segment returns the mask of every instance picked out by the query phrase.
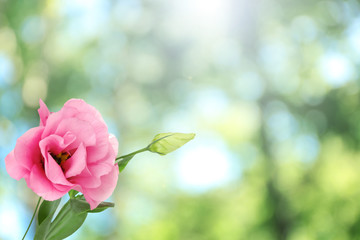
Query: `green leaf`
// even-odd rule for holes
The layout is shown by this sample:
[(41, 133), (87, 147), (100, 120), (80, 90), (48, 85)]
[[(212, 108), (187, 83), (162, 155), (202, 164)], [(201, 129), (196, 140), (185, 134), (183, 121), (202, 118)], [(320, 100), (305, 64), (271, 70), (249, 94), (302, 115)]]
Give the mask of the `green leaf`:
[(61, 197), (60, 199), (53, 201), (48, 201), (44, 200), (41, 205), (38, 214), (38, 225), (39, 225), (36, 231), (34, 239), (39, 240), (45, 240), (50, 228), (51, 221), (59, 204), (61, 200)]
[(59, 199), (54, 201), (50, 201), (44, 200), (41, 205), (39, 209), (38, 216), (38, 225), (42, 225), (40, 224), (49, 216), (53, 216), (61, 200), (61, 198)]
[(63, 239), (69, 236), (79, 229), (82, 225), (86, 218), (88, 213), (94, 213), (103, 211), (110, 207), (114, 207), (114, 203), (107, 202), (103, 202), (98, 205), (98, 207), (92, 210), (90, 209), (90, 205), (85, 201), (83, 196), (77, 198), (71, 199), (65, 204), (51, 224), (49, 231), (45, 239), (48, 240), (58, 240)]
[(114, 203), (108, 202), (101, 202), (95, 209), (91, 210), (90, 207), (89, 203), (83, 199), (71, 199), (70, 202), (72, 208), (74, 212), (80, 213), (87, 212), (92, 213), (101, 212), (105, 210), (110, 207), (114, 207)]
[(128, 163), (135, 155), (130, 155), (132, 156), (127, 156), (121, 159), (118, 163), (119, 168), (119, 172), (122, 172), (127, 165)]
[(63, 207), (59, 212), (58, 214), (52, 223), (51, 222), (50, 228), (46, 237), (46, 240), (60, 240), (65, 238), (69, 236), (79, 229), (81, 227), (87, 216), (87, 212), (80, 212), (75, 209), (72, 208), (71, 200), (72, 201), (77, 199), (69, 199), (69, 200)]
[(76, 196), (79, 192), (75, 190), (71, 189), (68, 193), (70, 198), (72, 198), (72, 199), (76, 197)]
[(180, 133), (160, 133), (162, 134), (157, 134), (154, 138), (152, 142), (148, 147), (149, 151), (157, 153), (161, 155), (164, 155), (169, 153), (179, 148), (191, 140), (195, 137), (195, 134), (191, 133), (190, 134)]
[(115, 205), (114, 203), (108, 202), (103, 202), (99, 204), (98, 207), (92, 210), (87, 211), (90, 213), (96, 213), (101, 212), (105, 210), (110, 207), (114, 207)]

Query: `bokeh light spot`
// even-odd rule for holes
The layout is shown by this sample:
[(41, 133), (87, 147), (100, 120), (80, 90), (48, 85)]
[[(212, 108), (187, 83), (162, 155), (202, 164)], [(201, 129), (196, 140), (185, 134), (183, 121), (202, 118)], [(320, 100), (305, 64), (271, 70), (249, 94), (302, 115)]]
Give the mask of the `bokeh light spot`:
[(321, 59), (320, 64), (320, 70), (325, 79), (327, 83), (334, 87), (340, 87), (344, 85), (353, 78), (354, 70), (352, 64), (348, 58), (340, 54), (334, 53), (329, 53), (331, 54), (327, 54)]
[(9, 58), (5, 55), (0, 53), (0, 87), (4, 87), (5, 85), (9, 85), (13, 79), (14, 75), (14, 68), (13, 64)]
[(184, 152), (177, 164), (177, 174), (180, 186), (181, 187), (191, 192), (200, 192), (208, 190), (212, 188), (220, 186), (230, 180), (231, 172), (231, 164), (228, 152), (219, 145), (215, 144), (204, 144)]
[(36, 77), (26, 78), (24, 85), (23, 86), (22, 94), (24, 102), (27, 106), (34, 107), (38, 106), (39, 100), (41, 97), (44, 101), (47, 95), (47, 83), (44, 79)]

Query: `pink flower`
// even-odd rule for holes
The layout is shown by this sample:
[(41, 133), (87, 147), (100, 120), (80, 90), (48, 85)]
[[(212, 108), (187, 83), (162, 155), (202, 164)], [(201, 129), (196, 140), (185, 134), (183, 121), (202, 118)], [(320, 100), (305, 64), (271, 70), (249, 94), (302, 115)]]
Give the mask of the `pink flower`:
[(113, 192), (117, 182), (119, 171), (115, 161), (118, 150), (118, 142), (115, 136), (108, 133), (107, 126), (99, 113), (94, 107), (79, 99), (71, 99), (65, 103), (63, 108), (59, 112), (51, 113), (41, 99), (39, 111), (40, 120), (40, 126), (32, 128), (18, 139), (14, 150), (5, 157), (6, 169), (10, 176), (17, 180), (24, 178), (29, 188), (46, 200), (52, 201), (60, 198), (72, 189), (82, 192), (93, 210), (98, 204), (108, 198)]

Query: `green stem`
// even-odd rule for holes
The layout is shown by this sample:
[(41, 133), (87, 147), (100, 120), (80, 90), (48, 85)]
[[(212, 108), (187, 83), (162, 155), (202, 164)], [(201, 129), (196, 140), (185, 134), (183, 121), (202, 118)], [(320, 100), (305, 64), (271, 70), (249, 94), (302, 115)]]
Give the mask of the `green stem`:
[(133, 156), (137, 154), (145, 151), (149, 151), (149, 150), (151, 146), (152, 145), (157, 142), (174, 134), (170, 134), (168, 135), (167, 135), (163, 137), (158, 139), (151, 143), (146, 147), (142, 149), (136, 151), (129, 154), (118, 157), (115, 159), (115, 163), (118, 163), (123, 159), (130, 157), (132, 158)]
[(139, 153), (144, 152), (148, 150), (148, 147), (141, 149), (126, 155), (121, 156), (116, 158), (115, 161), (116, 159), (115, 163), (119, 163), (121, 160), (121, 159), (133, 156)]
[(41, 199), (41, 198), (40, 196), (38, 201), (32, 217), (28, 227), (22, 239), (23, 240), (24, 240), (29, 230), (34, 218), (40, 203)]

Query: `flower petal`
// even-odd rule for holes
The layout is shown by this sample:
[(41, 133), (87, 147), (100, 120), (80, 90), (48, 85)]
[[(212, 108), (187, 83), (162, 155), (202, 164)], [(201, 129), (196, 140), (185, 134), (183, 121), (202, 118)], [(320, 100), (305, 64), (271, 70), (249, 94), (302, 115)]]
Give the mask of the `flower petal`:
[(5, 157), (5, 161), (6, 169), (9, 175), (13, 178), (17, 180), (19, 180), (30, 173), (30, 171), (25, 167), (17, 162), (15, 158), (14, 151), (12, 151)]
[(30, 129), (22, 135), (22, 136), (18, 138), (14, 151), (14, 158), (8, 158), (6, 165), (11, 163), (12, 167), (9, 166), (9, 170), (13, 167), (17, 168), (17, 165), (19, 169), (22, 168), (26, 168), (30, 172), (34, 163), (39, 163), (41, 158), (40, 150), (38, 145), (41, 138), (41, 134), (42, 134), (44, 127), (36, 127)]
[(76, 140), (76, 139), (75, 135), (70, 132), (66, 132), (64, 136), (64, 137), (59, 136), (54, 134), (51, 135), (46, 137), (39, 142), (40, 149), (43, 157), (45, 158), (47, 156), (48, 152), (50, 152), (56, 155), (60, 153)]
[(69, 189), (65, 189), (64, 191), (60, 191), (54, 187), (54, 185), (47, 178), (43, 170), (40, 165), (36, 164), (35, 164), (32, 169), (29, 177), (27, 180), (28, 187), (32, 189), (35, 193), (42, 197), (46, 200), (51, 201), (53, 201), (60, 198), (70, 190), (70, 186)]
[(88, 167), (88, 168), (94, 178), (95, 177), (99, 178), (102, 176), (107, 174), (112, 170), (114, 163), (115, 162), (109, 163), (111, 162), (102, 161), (104, 162), (98, 162), (93, 164), (89, 164)]
[[(100, 158), (97, 162), (91, 163), (93, 162), (88, 162), (87, 166), (91, 174), (91, 176), (98, 178), (99, 178), (104, 175), (108, 174), (112, 170), (115, 163), (116, 154), (115, 153), (112, 146), (111, 147), (112, 144), (108, 142), (108, 150), (106, 156), (104, 156), (101, 160)], [(96, 187), (94, 186), (90, 187), (92, 188)]]
[(88, 162), (95, 162), (103, 158), (107, 154), (108, 148), (108, 129), (106, 124), (101, 115), (97, 110), (97, 109), (80, 99), (71, 99), (64, 104), (64, 113), (69, 111), (76, 112), (72, 109), (76, 109), (77, 113), (71, 116), (81, 120), (88, 122), (92, 127), (96, 136), (96, 145), (92, 146), (87, 145)]
[(98, 119), (103, 122), (104, 125), (105, 123), (101, 115), (97, 110), (97, 109), (89, 104), (87, 104), (84, 100), (80, 99), (70, 99), (64, 104), (64, 108), (68, 108), (69, 107), (74, 108), (78, 110), (78, 112), (88, 113), (92, 115), (94, 119)]
[(75, 185), (78, 185), (85, 188), (95, 188), (100, 186), (101, 185), (101, 181), (100, 177), (95, 177), (88, 173), (86, 174), (83, 172), (88, 172), (90, 171), (86, 168), (82, 173), (76, 176), (72, 177), (71, 176), (68, 180)]
[(66, 179), (67, 178), (72, 177), (78, 175), (83, 171), (86, 166), (86, 159), (87, 155), (86, 154), (86, 150), (83, 144), (81, 142), (75, 153), (67, 160), (62, 164), (63, 169), (64, 169)]
[(47, 107), (45, 103), (44, 103), (41, 98), (39, 101), (40, 108), (38, 110), (39, 115), (40, 119), (40, 124), (38, 125), (42, 126), (45, 126), (46, 124), (46, 122), (50, 114), (50, 112)]
[(91, 146), (87, 147), (88, 158), (87, 161), (89, 163), (95, 163), (97, 162), (106, 156), (108, 152), (109, 147), (108, 149), (109, 144), (107, 143), (99, 145), (93, 146)]
[(83, 193), (87, 201), (89, 202), (91, 209), (93, 209), (97, 207), (99, 203), (105, 200), (109, 197), (110, 197), (114, 190), (116, 186), (118, 178), (119, 170), (117, 165), (114, 165), (112, 171), (111, 171), (107, 174), (101, 177), (101, 184), (99, 187), (95, 188), (83, 188)]
[(109, 134), (109, 141), (113, 149), (115, 156), (118, 154), (118, 148), (119, 144), (117, 138), (116, 139), (115, 135), (111, 134)]
[(88, 162), (95, 162), (102, 158), (107, 154), (108, 150), (108, 146), (109, 138), (108, 129), (101, 117), (101, 119), (93, 116), (95, 115), (87, 112), (81, 112), (76, 115), (76, 119), (77, 118), (81, 120), (87, 121), (92, 127), (96, 136), (96, 145), (87, 147), (88, 155)]
[(44, 167), (45, 173), (47, 177), (52, 183), (64, 185), (73, 187), (73, 184), (68, 181), (65, 177), (62, 169), (61, 168), (49, 153), (48, 153), (44, 160)]
[(96, 136), (94, 130), (91, 125), (87, 122), (76, 118), (70, 118), (66, 119), (63, 119), (59, 124), (55, 132), (56, 135), (63, 135), (67, 132), (69, 131), (70, 132), (76, 136), (76, 141), (70, 145), (74, 148), (78, 147), (81, 142), (86, 146), (92, 146), (96, 144)]

